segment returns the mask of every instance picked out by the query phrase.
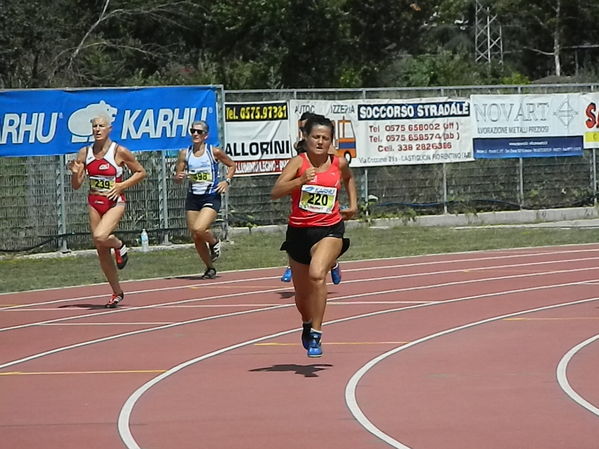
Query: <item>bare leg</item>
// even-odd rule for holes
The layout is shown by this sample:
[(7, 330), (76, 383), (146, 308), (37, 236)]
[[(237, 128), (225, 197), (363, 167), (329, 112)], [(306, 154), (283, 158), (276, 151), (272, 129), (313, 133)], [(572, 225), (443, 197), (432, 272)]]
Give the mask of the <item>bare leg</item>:
[(316, 330), (321, 330), (326, 306), (327, 294), (326, 277), (329, 271), (341, 249), (342, 243), (341, 239), (328, 237), (315, 244), (312, 250), (312, 260), (310, 265), (304, 265), (290, 258), (290, 263), (293, 275), (292, 279), (294, 285), (296, 306), (302, 317), (302, 322), (312, 322), (312, 328)]
[(328, 292), (326, 282), (326, 277), (340, 252), (342, 247), (342, 239), (330, 237), (326, 237), (312, 247), (312, 259), (309, 269), (309, 275), (311, 291), (310, 298), (312, 317), (312, 328), (316, 330), (321, 330), (325, 311)]
[(112, 232), (115, 230), (125, 212), (125, 205), (117, 205), (109, 210), (102, 217), (93, 207), (88, 207), (89, 213), (91, 232), (92, 230), (93, 241), (97, 251), (101, 268), (114, 294), (119, 294), (123, 292), (119, 282), (118, 274), (116, 266), (111, 254), (111, 249), (121, 247), (122, 243)]
[(208, 207), (204, 207), (199, 211), (186, 211), (187, 224), (194, 242), (196, 250), (201, 260), (203, 261), (207, 268), (213, 268), (213, 265), (208, 245), (214, 245), (217, 241), (210, 228), (217, 216), (217, 212), (213, 209)]
[(289, 262), (292, 272), (292, 277), (295, 293), (295, 301), (297, 309), (299, 312), (304, 323), (311, 322), (312, 320), (311, 295), (311, 286), (309, 276), (309, 265), (302, 264), (290, 258), (289, 257)]

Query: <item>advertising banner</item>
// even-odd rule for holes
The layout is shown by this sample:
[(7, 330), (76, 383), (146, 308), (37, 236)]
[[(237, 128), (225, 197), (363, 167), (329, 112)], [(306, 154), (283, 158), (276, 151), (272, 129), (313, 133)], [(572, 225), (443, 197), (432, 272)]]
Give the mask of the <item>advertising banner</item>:
[(583, 111), (582, 118), (583, 125), (584, 147), (590, 149), (595, 148), (599, 148), (599, 93), (586, 93), (581, 94)]
[(288, 108), (287, 101), (281, 102), (225, 103), (226, 153), (235, 161), (237, 168), (236, 176), (280, 173), (294, 153), (290, 136), (288, 120)]
[(583, 110), (580, 94), (548, 94), (544, 95), (472, 95), (471, 99), (475, 126), (474, 135), (474, 158), (485, 158), (489, 159), (502, 158), (567, 156), (581, 156), (583, 151), (583, 141), (581, 124), (579, 119)]
[(318, 100), (290, 100), (290, 122), (296, 122), (304, 111), (308, 111), (324, 115), (334, 121), (336, 126), (335, 144), (339, 156), (344, 156), (354, 167), (419, 164), (468, 161), (473, 160), (470, 109), (469, 101), (446, 98), (426, 98), (428, 99), (392, 100), (344, 100), (332, 101)]
[(191, 123), (197, 120), (205, 120), (210, 128), (208, 142), (219, 146), (216, 87), (187, 86), (182, 87), (163, 87), (63, 90), (16, 90), (0, 91), (0, 156), (38, 156), (57, 155), (77, 152), (80, 148), (93, 142), (91, 126), (91, 119), (99, 115), (106, 115), (112, 122), (111, 139), (133, 151), (164, 150), (177, 150), (190, 145), (189, 130)]

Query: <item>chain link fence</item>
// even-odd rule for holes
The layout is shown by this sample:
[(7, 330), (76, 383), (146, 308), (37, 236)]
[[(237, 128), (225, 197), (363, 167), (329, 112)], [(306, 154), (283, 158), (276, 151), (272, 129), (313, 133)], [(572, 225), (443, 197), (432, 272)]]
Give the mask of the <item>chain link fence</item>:
[[(400, 216), (409, 218), (421, 214), (451, 214), (487, 211), (591, 206), (597, 202), (597, 165), (595, 149), (584, 151), (583, 157), (564, 157), (482, 160), (461, 163), (388, 166), (353, 169), (358, 187), (361, 213), (376, 217)], [(77, 191), (72, 190), (66, 162), (75, 155), (0, 159), (0, 253), (32, 252), (91, 248), (85, 186)], [(147, 229), (151, 244), (189, 242), (184, 209), (186, 191), (184, 185), (175, 184), (172, 177), (177, 156), (176, 152), (137, 152), (137, 157), (148, 173), (146, 180), (126, 192), (127, 210), (117, 232), (132, 245), (138, 245), (141, 229)], [(243, 102), (297, 99), (417, 98), (446, 96), (467, 98), (471, 94), (483, 94), (589, 92), (599, 89), (599, 85), (571, 85), (492, 86), (471, 86), (410, 89), (406, 88), (382, 89), (225, 91), (225, 102)], [(289, 209), (288, 199), (270, 201), (270, 192), (277, 175), (235, 177), (215, 227), (225, 239), (230, 227), (249, 227), (285, 223)], [(342, 195), (341, 204), (347, 199)]]

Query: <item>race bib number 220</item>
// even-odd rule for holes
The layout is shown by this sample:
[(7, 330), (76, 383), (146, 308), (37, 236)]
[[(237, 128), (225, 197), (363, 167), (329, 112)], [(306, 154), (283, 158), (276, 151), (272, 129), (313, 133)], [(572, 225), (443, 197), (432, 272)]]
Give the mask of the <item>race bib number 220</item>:
[(310, 212), (330, 214), (334, 208), (337, 192), (337, 188), (333, 187), (327, 187), (315, 185), (304, 185), (301, 190), (301, 194), (299, 202), (299, 207)]

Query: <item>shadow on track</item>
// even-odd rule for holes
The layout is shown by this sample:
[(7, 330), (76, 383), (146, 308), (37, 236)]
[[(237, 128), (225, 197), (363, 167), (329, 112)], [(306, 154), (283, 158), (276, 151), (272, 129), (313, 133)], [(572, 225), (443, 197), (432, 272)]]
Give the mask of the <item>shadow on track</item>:
[(298, 375), (302, 375), (305, 377), (318, 377), (317, 372), (327, 369), (334, 365), (328, 364), (314, 364), (308, 365), (286, 364), (279, 364), (268, 367), (259, 368), (248, 370), (251, 372), (292, 372)]

